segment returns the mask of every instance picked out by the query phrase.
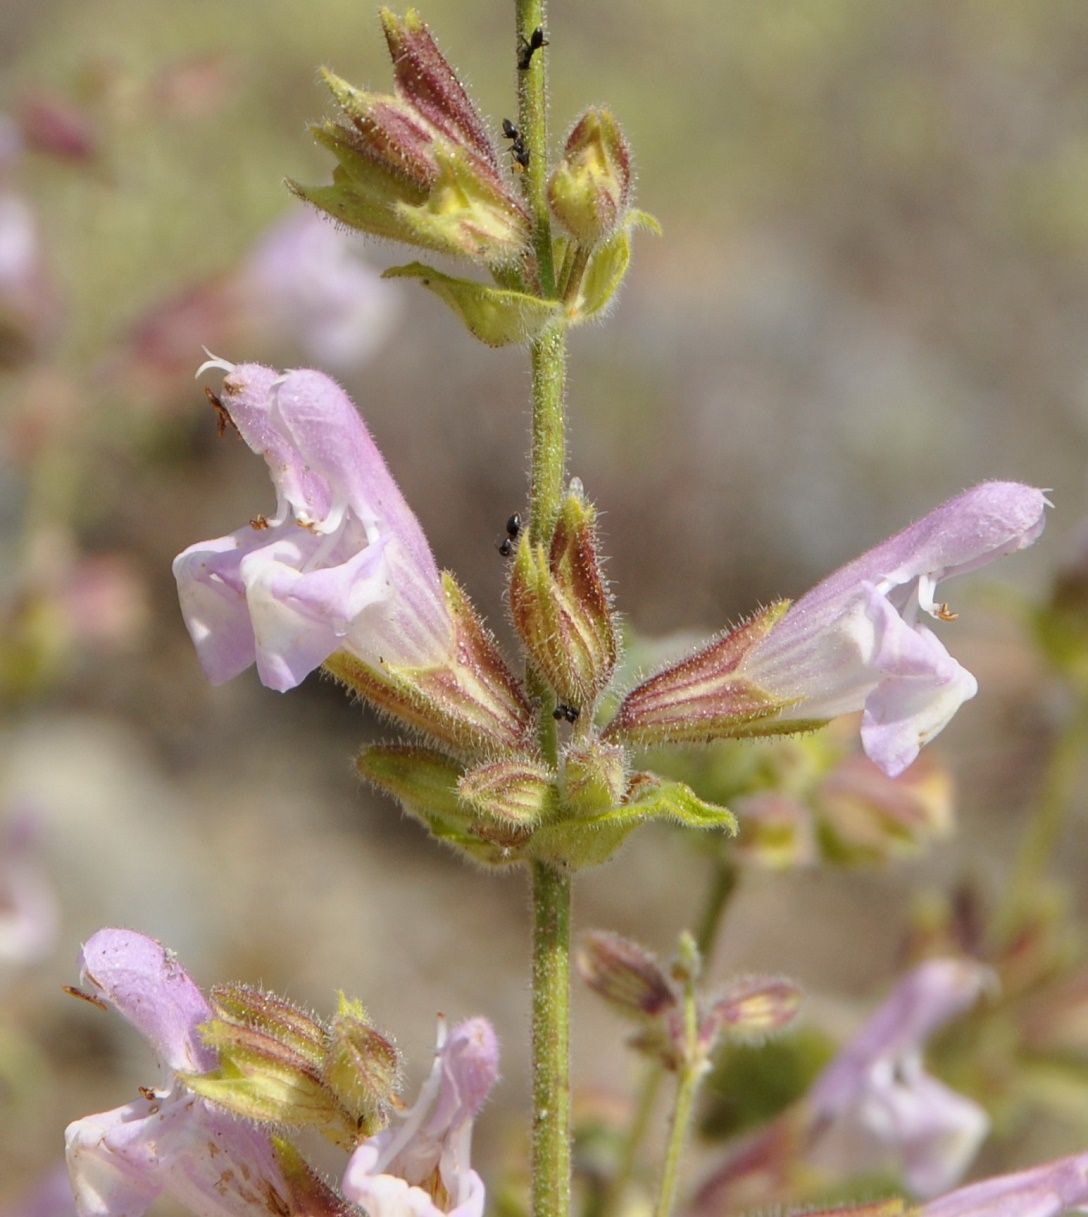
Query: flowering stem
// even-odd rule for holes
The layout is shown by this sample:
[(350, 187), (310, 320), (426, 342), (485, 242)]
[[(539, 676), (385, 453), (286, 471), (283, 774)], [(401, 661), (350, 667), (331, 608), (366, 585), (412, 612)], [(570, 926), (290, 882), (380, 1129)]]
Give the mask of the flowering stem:
[(1003, 897), (995, 922), (999, 945), (1016, 932), (1018, 918), (1029, 908), (1032, 897), (1038, 890), (1054, 852), (1088, 748), (1088, 703), (1081, 705), (1065, 724), (1051, 754), (1040, 793), (1020, 846), (1010, 881), (1005, 885)]
[(569, 1213), (571, 1160), (570, 1143), (569, 1038), (569, 966), (571, 883), (570, 876), (542, 862), (532, 863), (532, 899), (534, 912), (532, 1010), (533, 1036), (533, 1131), (532, 1210), (534, 1217), (565, 1217)]
[(566, 340), (564, 331), (558, 328), (532, 343), (531, 352), (533, 409), (532, 418), (530, 511), (530, 538), (535, 541), (542, 541), (551, 534), (559, 512), (565, 464), (565, 427), (563, 393), (565, 374)]
[[(518, 128), (530, 156), (522, 178), (524, 195), (530, 212), (534, 250), (539, 278), (540, 295), (546, 298), (554, 298), (556, 290), (554, 266), (547, 195), (547, 159), (546, 56), (543, 47), (531, 56), (525, 69), (518, 68)], [(531, 42), (535, 29), (545, 27), (545, 0), (515, 0), (516, 20), (517, 55)]]
[[(536, 861), (531, 864), (533, 921), (532, 1001), (533, 1146), (531, 1191), (533, 1217), (567, 1217), (570, 1207), (571, 1169), (571, 1131), (569, 1070), (571, 877), (550, 865)], [(559, 327), (531, 343), (532, 409), (529, 536), (533, 542), (544, 542), (554, 528), (560, 506), (565, 466), (564, 384), (566, 355), (565, 332)], [(538, 45), (524, 68), (518, 65), (518, 127), (530, 157), (521, 180), (532, 223), (532, 239), (540, 296), (551, 299), (557, 293), (547, 193), (547, 109), (544, 47)], [(533, 32), (545, 26), (545, 0), (516, 0), (516, 56), (534, 45)], [(555, 722), (546, 710), (541, 715), (540, 744), (545, 760), (556, 761)], [(532, 692), (543, 708), (555, 701), (550, 690), (530, 673)]]
[(689, 982), (685, 987), (685, 1035), (686, 1047), (685, 1058), (679, 1067), (677, 1095), (671, 1123), (655, 1217), (669, 1217), (675, 1203), (681, 1157), (687, 1141), (698, 1088), (707, 1068), (705, 1054), (698, 1049), (698, 1029), (694, 985)]

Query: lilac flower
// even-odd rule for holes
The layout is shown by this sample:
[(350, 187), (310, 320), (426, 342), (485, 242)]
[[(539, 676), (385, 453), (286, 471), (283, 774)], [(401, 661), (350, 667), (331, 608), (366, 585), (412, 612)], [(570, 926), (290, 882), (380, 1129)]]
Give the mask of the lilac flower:
[(415, 1105), (403, 1115), (400, 1127), (390, 1127), (362, 1144), (352, 1155), (343, 1182), (344, 1196), (365, 1208), (370, 1217), (483, 1217), (485, 1194), (483, 1182), (470, 1165), (472, 1123), (496, 1079), (498, 1067), (498, 1042), (489, 1021), (476, 1017), (459, 1024), (446, 1036), (445, 1024), (440, 1019), (438, 1044), (434, 1065)]
[(1042, 491), (1017, 483), (989, 482), (966, 491), (824, 580), (789, 608), (779, 604), (685, 660), (653, 676), (627, 696), (608, 732), (647, 745), (788, 732), (792, 726), (814, 726), (842, 714), (863, 709), (861, 734), (865, 752), (891, 776), (899, 775), (977, 690), (976, 679), (949, 655), (941, 641), (920, 619), (922, 614), (950, 622), (956, 615), (935, 599), (938, 582), (1030, 545), (1043, 531), (1046, 500)]
[[(58, 314), (57, 299), (47, 271), (37, 218), (28, 201), (13, 190), (0, 184), (0, 366), (21, 361), (35, 354), (55, 328)], [(3, 147), (5, 133), (0, 128), (0, 173), (6, 153)]]
[(123, 1107), (74, 1122), (66, 1131), (68, 1169), (79, 1217), (139, 1217), (159, 1195), (169, 1195), (198, 1217), (251, 1217), (262, 1212), (284, 1217), (298, 1210), (267, 1136), (194, 1095), (175, 1076), (176, 1072), (205, 1073), (216, 1067), (216, 1053), (202, 1042), (197, 1028), (213, 1016), (208, 1003), (171, 952), (152, 939), (131, 931), (107, 928), (95, 934), (82, 950), (82, 981), (93, 999), (109, 1001), (144, 1036), (158, 1058), (164, 1074), (158, 1089), (141, 1088), (140, 1097)]
[(967, 1167), (990, 1127), (987, 1115), (977, 1104), (954, 1092), (923, 1070), (922, 1051), (926, 1040), (943, 1024), (962, 1013), (975, 1001), (990, 975), (982, 966), (969, 961), (947, 959), (924, 962), (905, 977), (862, 1030), (816, 1080), (807, 1100), (813, 1119), (814, 1150), (821, 1159), (842, 1160), (856, 1171), (865, 1164), (862, 1155), (899, 1158), (907, 1185), (916, 1195), (931, 1196), (954, 1184)]
[(336, 651), (344, 649), (370, 666), (428, 667), (448, 660), (454, 645), (454, 631), (445, 602), (440, 577), (422, 529), (401, 494), (354, 405), (340, 387), (321, 372), (298, 370), (282, 374), (258, 365), (233, 365), (214, 358), (204, 365), (226, 370), (221, 403), (247, 444), (266, 460), (277, 494), (276, 512), (224, 537), (191, 546), (173, 562), (182, 610), (206, 675), (215, 684), (229, 680), (255, 661), (263, 684), (280, 691), (292, 688)]
[(67, 1169), (63, 1161), (59, 1161), (25, 1191), (7, 1203), (0, 1206), (0, 1217), (76, 1217), (76, 1210)]
[(783, 718), (826, 719), (863, 707), (862, 740), (866, 753), (894, 777), (914, 760), (921, 747), (941, 731), (962, 703), (977, 693), (976, 679), (952, 658), (934, 633), (919, 621), (920, 614), (948, 621), (955, 616), (935, 598), (939, 581), (969, 571), (1033, 543), (1043, 531), (1046, 500), (1040, 490), (1015, 483), (990, 482), (963, 493), (824, 580), (792, 606), (784, 618), (746, 657), (742, 670), (753, 683), (781, 698), (796, 699)]
[(1035, 1168), (974, 1183), (928, 1203), (919, 1210), (918, 1217), (1057, 1217), (1066, 1212), (1088, 1210), (1088, 1153), (1057, 1160)]
[(386, 341), (400, 309), (395, 286), (381, 282), (379, 272), (363, 258), (360, 238), (339, 229), (310, 209), (299, 209), (273, 225), (261, 238), (242, 267), (240, 286), (255, 324), (292, 348), (303, 351), (318, 364), (343, 374), (356, 370)]
[(36, 855), (39, 851), (40, 820), (31, 806), (13, 808), (8, 814), (7, 822), (0, 830), (0, 965), (25, 965), (43, 958), (53, 949), (58, 934), (59, 908), (56, 892), (37, 863)]

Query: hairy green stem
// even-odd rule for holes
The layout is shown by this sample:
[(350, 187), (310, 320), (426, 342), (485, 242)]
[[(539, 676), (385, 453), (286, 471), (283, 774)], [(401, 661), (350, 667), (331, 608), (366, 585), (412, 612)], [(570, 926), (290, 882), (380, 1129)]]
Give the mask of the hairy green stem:
[(689, 982), (685, 988), (685, 1033), (686, 1049), (685, 1058), (679, 1068), (676, 1101), (671, 1122), (655, 1217), (669, 1217), (675, 1204), (681, 1158), (688, 1139), (695, 1101), (700, 1083), (707, 1070), (706, 1055), (698, 1050), (698, 1038), (697, 1013), (693, 983)]
[(1006, 885), (995, 922), (997, 945), (1001, 945), (1015, 932), (1018, 919), (1028, 907), (1051, 862), (1088, 750), (1088, 703), (1080, 705), (1064, 725), (1051, 754), (1040, 791), (1020, 845), (1010, 880)]
[(551, 535), (560, 509), (565, 469), (565, 441), (564, 394), (566, 351), (565, 330), (555, 329), (533, 342), (530, 349), (532, 373), (532, 433), (531, 446), (530, 537), (533, 541), (542, 541)]
[[(554, 264), (547, 196), (547, 159), (546, 48), (542, 47), (531, 55), (527, 69), (518, 68), (518, 128), (530, 156), (522, 176), (523, 190), (532, 223), (533, 245), (539, 279), (540, 294), (545, 298), (554, 298), (556, 291)], [(515, 0), (517, 55), (531, 41), (534, 31), (545, 26), (545, 0)]]
[[(533, 1217), (567, 1217), (570, 1210), (571, 1176), (570, 1033), (570, 955), (571, 875), (539, 861), (531, 862), (533, 923), (532, 964), (532, 1086), (533, 1094), (531, 1196)], [(531, 219), (533, 248), (539, 294), (549, 300), (556, 296), (555, 270), (547, 195), (547, 157), (546, 54), (543, 45), (527, 56), (535, 31), (545, 25), (545, 0), (516, 0), (516, 56), (527, 64), (518, 66), (518, 128), (529, 155), (522, 177), (524, 195)], [(565, 334), (560, 327), (531, 343), (532, 409), (529, 538), (540, 543), (550, 536), (558, 515), (565, 471), (564, 385), (565, 381)], [(543, 755), (553, 764), (556, 759), (556, 728), (549, 712), (555, 695), (540, 678), (530, 672), (531, 690), (541, 709), (540, 745)]]
[(533, 932), (532, 1020), (533, 1102), (532, 1214), (536, 1217), (566, 1217), (570, 1207), (571, 1146), (569, 1060), (570, 973), (569, 968), (571, 888), (570, 876), (542, 862), (533, 862), (532, 867)]

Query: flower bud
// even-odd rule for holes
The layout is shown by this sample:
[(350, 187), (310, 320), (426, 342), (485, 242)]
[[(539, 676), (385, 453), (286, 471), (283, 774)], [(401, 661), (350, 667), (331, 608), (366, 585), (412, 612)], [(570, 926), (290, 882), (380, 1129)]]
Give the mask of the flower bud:
[(781, 978), (749, 977), (731, 981), (711, 1005), (710, 1014), (716, 1030), (726, 1031), (737, 1036), (762, 1036), (785, 1028), (796, 1017), (802, 998), (801, 991), (795, 983)]
[(555, 775), (546, 766), (519, 758), (489, 764), (470, 771), (459, 782), (458, 791), (463, 801), (483, 816), (497, 820), (499, 825), (532, 828), (556, 807)]
[(405, 811), (422, 821), (433, 835), (468, 853), (476, 860), (491, 865), (508, 865), (518, 860), (520, 849), (532, 838), (532, 826), (482, 812), (460, 796), (459, 785), (464, 775), (463, 767), (440, 752), (410, 745), (381, 744), (368, 746), (356, 761), (359, 772), (377, 788), (397, 799)]
[(274, 1036), (252, 1026), (216, 1018), (202, 1028), (205, 1043), (217, 1052), (220, 1066), (213, 1072), (197, 1075), (179, 1074), (191, 1090), (221, 1107), (248, 1120), (267, 1123), (317, 1127), (339, 1144), (349, 1144), (350, 1128), (338, 1103), (321, 1081), (318, 1068), (304, 1055)]
[(333, 152), (338, 161), (331, 186), (308, 187), (289, 181), (290, 190), (343, 223), (379, 236), (497, 267), (517, 261), (529, 247), (529, 222), (525, 209), (502, 175), (497, 148), (447, 60), (441, 54), (422, 21), (411, 10), (402, 21), (385, 9), (380, 13), (394, 67), (395, 95), (364, 92), (326, 71), (325, 80), (341, 111), (341, 119), (311, 128), (316, 141)]
[(564, 754), (561, 781), (565, 807), (576, 814), (589, 815), (601, 813), (622, 803), (627, 787), (626, 751), (621, 746), (605, 744), (595, 738), (584, 745), (573, 745)]
[(602, 572), (595, 533), (596, 510), (584, 498), (581, 483), (573, 478), (548, 549), (524, 535), (520, 543), (511, 576), (510, 603), (515, 626), (535, 665), (554, 690), (560, 703), (586, 713), (610, 679), (616, 663), (617, 643), (608, 589)]
[(620, 224), (629, 199), (631, 180), (630, 148), (609, 110), (594, 106), (581, 117), (568, 138), (563, 155), (548, 184), (548, 198), (553, 213), (570, 233), (584, 245), (594, 245), (611, 234)]
[(358, 1140), (373, 1135), (385, 1126), (387, 1109), (397, 1089), (400, 1065), (399, 1055), (394, 1044), (370, 1025), (360, 1002), (348, 1000), (341, 992), (337, 1012), (330, 1025), (323, 1075), (326, 1084), (355, 1122)]
[(660, 966), (651, 954), (639, 945), (614, 933), (594, 932), (586, 935), (575, 957), (576, 967), (584, 982), (625, 1018), (656, 1021), (677, 1007), (678, 1001), (676, 992)]
[(209, 992), (209, 997), (216, 1015), (224, 1022), (239, 1026), (251, 1027), (267, 1034), (316, 1067), (320, 1064), (325, 1048), (325, 1029), (314, 1016), (275, 994), (240, 983), (213, 986)]
[(333, 1142), (347, 1149), (384, 1126), (386, 1110), (396, 1085), (399, 1063), (394, 1046), (367, 1023), (364, 1007), (341, 996), (338, 1014), (329, 1026), (276, 995), (238, 984), (214, 988), (209, 996), (217, 1017), (202, 1027), (203, 1041), (218, 1054), (219, 1068), (211, 1073), (184, 1076), (187, 1085), (201, 1096), (246, 1119), (267, 1123), (314, 1127)]

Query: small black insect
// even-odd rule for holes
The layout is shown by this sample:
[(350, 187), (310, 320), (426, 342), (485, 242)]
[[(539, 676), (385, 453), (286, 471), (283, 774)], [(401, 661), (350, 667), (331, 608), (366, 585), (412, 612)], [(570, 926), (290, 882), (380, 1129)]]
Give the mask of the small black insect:
[(560, 703), (556, 705), (553, 711), (553, 718), (557, 721), (565, 719), (567, 722), (572, 724), (576, 722), (580, 715), (580, 709)]
[(530, 161), (530, 151), (526, 146), (523, 137), (516, 126), (509, 119), (503, 118), (502, 123), (504, 137), (512, 141), (510, 150), (516, 163), (520, 168), (517, 172), (527, 169)]
[(532, 33), (528, 40), (523, 37), (519, 38), (518, 69), (524, 71), (529, 69), (534, 54), (537, 50), (549, 45), (544, 36), (543, 26), (538, 26)]
[(514, 547), (522, 527), (520, 514), (515, 513), (509, 517), (506, 526), (507, 536), (498, 544), (497, 548), (503, 557), (511, 557)]

